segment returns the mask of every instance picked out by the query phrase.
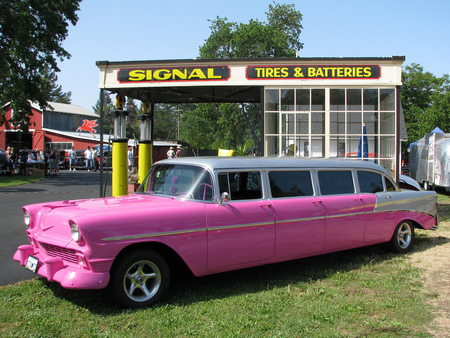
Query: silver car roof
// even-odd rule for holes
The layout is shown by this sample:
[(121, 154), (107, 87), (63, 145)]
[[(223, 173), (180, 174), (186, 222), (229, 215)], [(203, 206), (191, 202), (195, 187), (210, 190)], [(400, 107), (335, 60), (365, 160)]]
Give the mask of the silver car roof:
[(286, 157), (278, 158), (280, 157), (184, 157), (180, 158), (167, 159), (157, 162), (153, 165), (162, 164), (174, 164), (199, 165), (208, 168), (213, 171), (216, 170), (239, 170), (262, 169), (345, 169), (366, 169), (380, 171), (388, 175), (390, 174), (382, 167), (370, 161), (339, 159), (307, 159), (298, 157), (294, 158)]

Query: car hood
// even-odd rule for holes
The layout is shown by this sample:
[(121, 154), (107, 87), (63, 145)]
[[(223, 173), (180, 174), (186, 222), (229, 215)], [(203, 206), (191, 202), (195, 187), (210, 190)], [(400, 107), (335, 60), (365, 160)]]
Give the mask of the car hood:
[[(71, 240), (70, 222), (75, 222), (87, 240), (97, 242), (112, 236), (123, 236), (129, 234), (139, 234), (164, 231), (170, 231), (179, 226), (180, 220), (192, 213), (193, 216), (182, 223), (198, 222), (198, 213), (194, 216), (196, 207), (191, 206), (203, 207), (201, 203), (176, 198), (139, 194), (125, 196), (80, 200), (71, 200), (30, 205), (23, 208), (29, 211), (34, 223), (32, 231), (36, 233), (49, 244), (61, 245), (62, 240), (67, 245)], [(167, 221), (167, 215), (172, 215), (171, 221)]]

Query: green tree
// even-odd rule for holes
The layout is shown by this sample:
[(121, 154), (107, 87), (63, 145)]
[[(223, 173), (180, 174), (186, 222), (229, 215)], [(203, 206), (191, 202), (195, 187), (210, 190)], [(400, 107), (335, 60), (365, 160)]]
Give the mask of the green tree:
[(198, 105), (193, 109), (186, 109), (181, 116), (181, 139), (191, 144), (198, 154), (200, 149), (209, 149), (213, 148), (212, 146), (216, 140), (217, 132), (217, 123), (219, 116), (217, 104), (209, 104), (203, 103)]
[(450, 94), (449, 90), (450, 86), (449, 76), (445, 75), (442, 77), (435, 77), (432, 73), (424, 71), (423, 67), (414, 63), (405, 67), (403, 74), (403, 84), (400, 92), (403, 111), (404, 113), (409, 142), (416, 141), (432, 130), (436, 127), (440, 128), (445, 132), (450, 132), (450, 120), (449, 116), (450, 110)]
[(47, 68), (42, 76), (42, 84), (41, 88), (45, 95), (47, 101), (52, 102), (64, 103), (69, 104), (71, 103), (71, 98), (72, 92), (62, 92), (62, 86), (57, 84), (58, 78), (55, 71), (52, 71)]
[(45, 89), (45, 80), (43, 75), (48, 70), (58, 72), (57, 62), (70, 57), (69, 53), (62, 47), (62, 43), (67, 36), (69, 23), (75, 25), (78, 20), (77, 12), (79, 8), (81, 0), (50, 0), (46, 1), (28, 0), (1, 0), (0, 5), (0, 104), (10, 102), (15, 112), (12, 122), (20, 127), (21, 131), (27, 131), (30, 121), (31, 109), (30, 102), (37, 101), (42, 109), (47, 106)]
[[(103, 131), (105, 135), (109, 134), (114, 135), (114, 120), (108, 113), (111, 111), (116, 110), (116, 108), (110, 96), (112, 94), (104, 89), (103, 94), (104, 109), (103, 120)], [(99, 115), (100, 117), (100, 97), (96, 102), (95, 106), (92, 106), (93, 111)]]
[(224, 103), (219, 106), (220, 115), (217, 122), (217, 128), (215, 140), (213, 144), (213, 148), (237, 149), (239, 145), (245, 144), (246, 141), (250, 136), (247, 126), (247, 122), (243, 113), (239, 105), (228, 103)]
[[(261, 22), (257, 20), (250, 20), (248, 24), (229, 22), (227, 18), (218, 17), (211, 21), (211, 34), (199, 50), (200, 58), (251, 58), (274, 57), (295, 57), (303, 47), (303, 43), (300, 42), (302, 14), (295, 9), (294, 5), (281, 5), (274, 2), (266, 13), (268, 22)], [(211, 104), (214, 109), (220, 110), (214, 114), (218, 116), (218, 124), (214, 140), (209, 146), (215, 148), (219, 147), (236, 149), (246, 147), (252, 147), (261, 148), (261, 110), (259, 104), (249, 104), (244, 103), (222, 106)]]
[(153, 135), (154, 139), (165, 140), (173, 140), (177, 139), (178, 135), (178, 121), (179, 113), (182, 113), (186, 108), (183, 106), (175, 104), (159, 104), (155, 106), (154, 121), (154, 128)]
[(303, 48), (303, 43), (300, 42), (300, 36), (302, 28), (301, 22), (302, 18), (302, 13), (294, 9), (294, 5), (282, 5), (274, 3), (273, 5), (269, 5), (269, 12), (266, 13), (268, 23), (260, 22), (257, 20), (250, 20), (248, 24), (229, 22), (227, 18), (222, 18), (218, 17), (214, 20), (211, 20), (211, 35), (200, 48), (200, 58), (246, 58), (269, 57), (295, 57), (297, 52)]

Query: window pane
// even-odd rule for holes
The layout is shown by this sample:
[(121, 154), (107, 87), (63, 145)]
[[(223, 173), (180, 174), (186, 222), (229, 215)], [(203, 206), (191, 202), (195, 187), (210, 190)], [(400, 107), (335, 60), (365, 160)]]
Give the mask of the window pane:
[(311, 98), (312, 96), (311, 103), (312, 104), (311, 109), (313, 111), (324, 111), (325, 109), (325, 90), (323, 89), (312, 89), (311, 92)]
[(228, 192), (226, 193), (230, 194), (230, 191), (228, 181), (228, 177), (227, 173), (219, 173), (218, 175), (219, 187), (219, 191), (221, 196), (223, 192)]
[(363, 115), (364, 120), (364, 124), (366, 127), (366, 133), (369, 134), (376, 134), (378, 131), (378, 126), (377, 115), (379, 115), (375, 112), (371, 112), (367, 113), (368, 112), (364, 112)]
[(297, 134), (309, 134), (309, 114), (304, 113), (302, 114), (297, 114)]
[(394, 185), (391, 180), (386, 177), (385, 176), (386, 191), (396, 191), (396, 189)]
[(358, 171), (358, 179), (359, 183), (360, 191), (364, 193), (374, 193), (379, 192), (384, 190), (383, 187), (382, 176), (376, 173), (365, 171)]
[(380, 156), (386, 158), (394, 158), (395, 156), (395, 138), (396, 137), (393, 136), (389, 137), (380, 137)]
[(312, 137), (311, 142), (311, 148), (312, 154), (311, 152), (311, 157), (322, 157), (322, 159), (325, 155), (325, 137), (319, 137), (315, 136), (317, 137)]
[(394, 111), (395, 109), (395, 90), (393, 89), (380, 89), (380, 110), (385, 111), (390, 111), (388, 110)]
[(227, 172), (230, 192), (231, 201), (240, 200), (257, 199), (262, 198), (262, 193), (260, 176), (260, 172), (232, 172), (228, 174)]
[(369, 110), (373, 111), (378, 110), (378, 89), (364, 89), (363, 93), (364, 97), (364, 108), (362, 108), (366, 111)]
[[(205, 169), (192, 166), (180, 165), (161, 165), (154, 167), (150, 173), (148, 188), (152, 193), (184, 197), (192, 198), (202, 200), (209, 200), (213, 198), (211, 186), (212, 182), (209, 174)], [(205, 184), (203, 190), (201, 194), (201, 184)]]
[(281, 92), (281, 110), (284, 111), (293, 111), (294, 109), (294, 89), (282, 89)]
[(361, 112), (351, 112), (347, 113), (347, 133), (350, 134), (356, 134), (360, 135), (362, 130)]
[(331, 112), (330, 115), (330, 133), (333, 134), (344, 134), (345, 132), (345, 112)]
[(274, 155), (279, 155), (279, 137), (277, 136), (266, 136), (265, 139), (265, 148), (266, 154), (267, 156)]
[(345, 89), (330, 89), (330, 108), (331, 110), (344, 111), (345, 109)]
[(395, 170), (394, 172), (395, 164), (395, 160), (393, 159), (383, 159), (382, 161), (381, 159), (379, 165), (386, 169), (391, 175), (393, 178), (395, 175)]
[(330, 138), (330, 157), (344, 157), (345, 155), (345, 137), (343, 136), (336, 136)]
[(383, 134), (395, 134), (395, 115), (394, 111), (389, 113), (380, 113), (380, 129), (381, 127), (380, 133)]
[(282, 171), (278, 172), (270, 172), (269, 177), (272, 197), (277, 198), (285, 197), (302, 196), (313, 196), (313, 191), (311, 181), (310, 173), (307, 171)]
[(301, 138), (298, 140), (299, 146), (299, 156), (305, 157), (309, 157), (310, 153), (309, 141), (308, 137), (303, 137), (305, 138)]
[(279, 109), (279, 90), (277, 89), (267, 89), (265, 95), (265, 111), (278, 111)]
[(345, 194), (354, 193), (354, 188), (351, 171), (318, 171), (320, 189), (322, 195), (326, 195)]
[(325, 132), (325, 114), (323, 113), (311, 113), (311, 134), (324, 134)]
[(279, 132), (279, 117), (278, 113), (266, 113), (265, 116), (265, 134), (278, 134)]
[(352, 137), (347, 137), (347, 157), (357, 157), (358, 155), (358, 151), (360, 139), (360, 136), (356, 137), (357, 136), (350, 136)]
[(297, 89), (296, 92), (296, 110), (299, 111), (310, 111), (310, 90), (308, 89)]
[(285, 134), (294, 134), (295, 132), (295, 115), (293, 114), (282, 114), (282, 133)]
[(362, 108), (362, 103), (361, 90), (359, 89), (348, 89), (347, 92), (347, 110), (361, 110)]
[(284, 148), (282, 150), (282, 155), (293, 157), (293, 156), (297, 156), (298, 150), (298, 146), (296, 145), (296, 141), (295, 137), (291, 136), (289, 137), (283, 136), (282, 139), (282, 144)]

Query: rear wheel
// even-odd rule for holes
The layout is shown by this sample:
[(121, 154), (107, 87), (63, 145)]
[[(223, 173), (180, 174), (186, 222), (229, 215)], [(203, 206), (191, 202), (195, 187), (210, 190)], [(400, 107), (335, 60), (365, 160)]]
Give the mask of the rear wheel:
[(391, 249), (396, 252), (400, 253), (404, 253), (408, 252), (411, 248), (414, 242), (414, 228), (410, 221), (403, 221), (397, 225), (397, 226), (390, 242)]
[(170, 270), (165, 260), (159, 253), (149, 250), (140, 250), (126, 256), (116, 263), (111, 272), (111, 280), (109, 286), (111, 298), (123, 307), (132, 308), (146, 307), (152, 305), (161, 299), (167, 291), (170, 280)]

